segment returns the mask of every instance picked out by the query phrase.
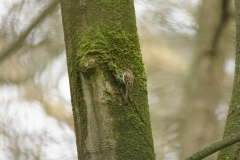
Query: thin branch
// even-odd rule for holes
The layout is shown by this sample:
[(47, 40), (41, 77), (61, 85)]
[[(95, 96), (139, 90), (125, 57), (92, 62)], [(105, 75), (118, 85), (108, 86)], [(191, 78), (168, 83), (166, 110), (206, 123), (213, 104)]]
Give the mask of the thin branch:
[(33, 22), (34, 23), (31, 23), (23, 33), (19, 36), (17, 40), (7, 47), (4, 51), (0, 53), (0, 63), (5, 59), (14, 53), (12, 52), (18, 49), (22, 46), (24, 41), (32, 30), (49, 14), (52, 12), (59, 3), (59, 0), (56, 0), (48, 6)]
[(240, 142), (240, 132), (233, 134), (232, 135), (227, 137), (224, 139), (209, 146), (199, 151), (186, 159), (187, 160), (200, 160), (220, 150), (234, 144), (238, 142)]

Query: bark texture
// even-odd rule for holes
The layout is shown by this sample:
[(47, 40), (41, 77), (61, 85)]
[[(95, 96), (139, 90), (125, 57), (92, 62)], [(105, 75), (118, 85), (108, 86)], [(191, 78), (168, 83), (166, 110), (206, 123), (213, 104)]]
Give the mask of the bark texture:
[[(240, 114), (240, 0), (235, 0), (235, 4), (236, 22), (236, 53), (235, 72), (234, 79), (232, 96), (227, 118), (226, 125), (225, 124), (224, 138), (230, 136), (231, 134), (236, 133), (240, 131), (240, 120), (239, 116)], [(218, 156), (218, 160), (222, 160), (227, 159), (232, 160), (236, 160), (240, 159), (240, 142), (236, 144), (231, 146), (224, 149), (219, 152)]]
[[(92, 159), (102, 160), (127, 159), (131, 160), (136, 159), (140, 160), (155, 159), (149, 113), (146, 84), (146, 76), (142, 60), (137, 32), (133, 0), (61, 0), (61, 5), (67, 56), (67, 60), (73, 110), (78, 153), (79, 159), (83, 160)], [(129, 96), (129, 102), (125, 103), (124, 97), (125, 91), (125, 87), (120, 78), (126, 68), (130, 68), (135, 76), (134, 80), (133, 89)]]
[[(199, 22), (199, 28), (196, 46), (196, 53), (191, 68), (190, 75), (188, 80), (187, 93), (185, 98), (184, 119), (181, 125), (182, 130), (181, 134), (182, 146), (182, 150), (181, 159), (185, 158), (199, 150), (217, 141), (220, 136), (218, 132), (218, 122), (214, 112), (219, 103), (221, 92), (221, 88), (220, 86), (223, 74), (224, 54), (224, 42), (223, 35), (227, 22), (227, 8), (228, 0), (203, 0), (202, 7), (200, 12), (201, 16)], [(216, 155), (206, 158), (209, 159), (216, 159)]]

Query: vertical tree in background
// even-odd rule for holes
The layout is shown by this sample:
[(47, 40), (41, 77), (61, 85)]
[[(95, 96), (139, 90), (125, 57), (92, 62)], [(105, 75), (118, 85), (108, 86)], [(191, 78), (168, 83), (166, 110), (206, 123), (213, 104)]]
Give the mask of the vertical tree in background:
[[(232, 135), (230, 134), (236, 133), (240, 131), (240, 116), (239, 118), (240, 112), (240, 63), (240, 49), (239, 51), (240, 45), (240, 14), (239, 16), (240, 8), (240, 0), (235, 0), (235, 4), (236, 22), (236, 54), (235, 71), (233, 89), (230, 106), (229, 109), (223, 137), (224, 138), (225, 138)], [(218, 160), (228, 159), (235, 160), (240, 159), (240, 143), (235, 143), (237, 144), (228, 147), (220, 151), (218, 155)]]
[[(78, 152), (79, 159), (122, 159), (131, 159), (146, 160), (155, 159), (149, 115), (146, 84), (146, 76), (142, 60), (137, 32), (134, 7), (133, 0), (104, 0), (92, 1), (82, 0), (78, 1), (70, 0), (61, 0), (61, 6), (67, 57), (67, 61), (70, 84), (72, 106), (73, 110)], [(129, 96), (128, 104), (124, 101), (125, 87), (119, 78), (126, 68), (130, 68), (135, 76), (133, 89)]]
[[(219, 103), (221, 96), (220, 84), (222, 83), (224, 58), (224, 44), (224, 30), (225, 30), (228, 18), (228, 4), (232, 1), (224, 0), (211, 0), (213, 1), (203, 0), (200, 14), (198, 35), (196, 45), (196, 53), (191, 68), (191, 73), (188, 80), (187, 96), (185, 97), (184, 120), (181, 126), (182, 130), (181, 134), (182, 138), (182, 159), (216, 141), (219, 136), (218, 129), (218, 122), (215, 114), (215, 110)], [(216, 159), (216, 157), (208, 157), (208, 159)]]

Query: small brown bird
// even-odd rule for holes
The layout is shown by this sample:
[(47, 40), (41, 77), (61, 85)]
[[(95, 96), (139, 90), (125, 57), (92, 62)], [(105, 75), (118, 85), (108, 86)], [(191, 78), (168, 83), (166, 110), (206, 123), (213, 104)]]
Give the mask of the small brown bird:
[(123, 81), (126, 87), (125, 101), (127, 101), (128, 95), (131, 90), (132, 92), (133, 85), (134, 77), (130, 69), (126, 69), (126, 71), (124, 73), (122, 79), (123, 77)]

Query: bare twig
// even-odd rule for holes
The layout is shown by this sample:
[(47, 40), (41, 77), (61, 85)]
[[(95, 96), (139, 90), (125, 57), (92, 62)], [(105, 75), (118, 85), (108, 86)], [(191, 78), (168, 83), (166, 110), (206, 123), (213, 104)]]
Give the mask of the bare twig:
[(50, 4), (33, 22), (34, 23), (31, 23), (23, 33), (19, 36), (17, 40), (8, 46), (4, 51), (0, 53), (0, 63), (5, 59), (11, 55), (14, 53), (12, 52), (18, 49), (23, 45), (23, 41), (26, 39), (29, 34), (43, 19), (54, 10), (57, 5), (58, 5), (59, 1), (60, 0), (54, 0), (53, 3)]
[(238, 142), (240, 142), (240, 132), (233, 134), (232, 135), (227, 137), (224, 139), (209, 146), (199, 151), (186, 159), (187, 160), (200, 160), (220, 150), (234, 144)]

